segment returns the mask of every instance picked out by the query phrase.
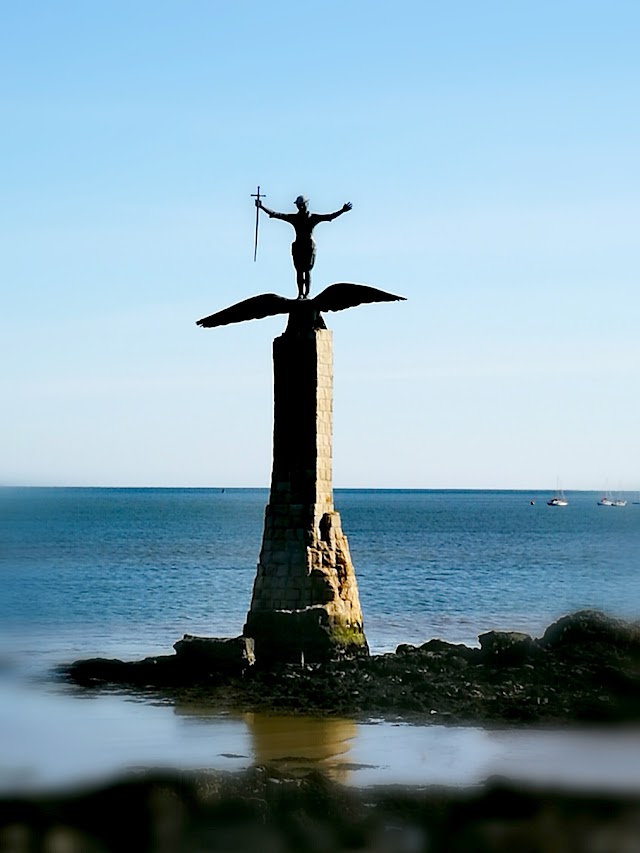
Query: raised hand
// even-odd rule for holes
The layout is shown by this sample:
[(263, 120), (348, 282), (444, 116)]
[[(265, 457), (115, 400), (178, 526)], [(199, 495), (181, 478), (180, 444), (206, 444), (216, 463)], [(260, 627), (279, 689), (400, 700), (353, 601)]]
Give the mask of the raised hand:
[(351, 210), (353, 205), (352, 204), (351, 202), (348, 202), (344, 204), (342, 210), (343, 212), (347, 212)]

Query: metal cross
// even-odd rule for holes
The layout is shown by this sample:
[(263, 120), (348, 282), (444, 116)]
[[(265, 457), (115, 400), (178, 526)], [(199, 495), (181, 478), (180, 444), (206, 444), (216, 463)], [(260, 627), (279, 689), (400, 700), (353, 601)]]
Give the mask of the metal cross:
[[(254, 254), (254, 263), (257, 259), (258, 236), (259, 218), (259, 207), (256, 207), (256, 218), (255, 231)], [(251, 198), (252, 197), (256, 198), (256, 201), (259, 202), (261, 198), (266, 197), (265, 195), (261, 196), (260, 191), (260, 186), (258, 185), (256, 194), (251, 194)]]

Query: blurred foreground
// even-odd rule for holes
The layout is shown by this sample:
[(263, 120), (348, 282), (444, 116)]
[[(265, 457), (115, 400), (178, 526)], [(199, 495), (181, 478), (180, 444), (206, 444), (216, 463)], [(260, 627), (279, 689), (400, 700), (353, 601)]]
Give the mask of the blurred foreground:
[(368, 853), (522, 853), (628, 853), (640, 849), (640, 794), (600, 794), (517, 787), (497, 779), (483, 788), (460, 790), (404, 787), (361, 789), (346, 788), (313, 771), (299, 778), (260, 766), (241, 773), (167, 774), (135, 774), (104, 787), (59, 795), (0, 799), (0, 853), (98, 853), (130, 851), (141, 853), (200, 853), (219, 851), (242, 853), (328, 853), (357, 850)]

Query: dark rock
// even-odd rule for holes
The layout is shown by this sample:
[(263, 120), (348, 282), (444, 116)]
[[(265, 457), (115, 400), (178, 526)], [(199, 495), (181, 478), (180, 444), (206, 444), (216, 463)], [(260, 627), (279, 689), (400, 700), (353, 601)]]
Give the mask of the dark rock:
[(225, 638), (211, 638), (201, 637), (185, 634), (182, 640), (175, 642), (174, 647), (178, 661), (178, 665), (211, 673), (240, 676), (244, 673), (246, 669), (255, 663), (254, 644), (253, 640), (247, 637)]
[(540, 648), (528, 634), (517, 632), (489, 631), (479, 636), (481, 651), (480, 659), (490, 665), (507, 666), (526, 663), (531, 657), (541, 654)]
[[(107, 683), (164, 688), (174, 697), (209, 702), (213, 707), (352, 715), (380, 713), (397, 717), (447, 718), (451, 722), (547, 721), (640, 722), (640, 652), (636, 626), (588, 612), (565, 617), (550, 627), (540, 642), (523, 633), (491, 631), (481, 635), (479, 649), (432, 640), (419, 647), (402, 644), (394, 654), (352, 656), (343, 653), (332, 637), (329, 626), (320, 620), (311, 631), (298, 611), (284, 611), (273, 637), (291, 636), (285, 650), (269, 648), (269, 620), (264, 623), (263, 658), (258, 657), (256, 665), (248, 665), (250, 647), (244, 638), (225, 641), (187, 636), (176, 645), (176, 655), (128, 663), (117, 660), (96, 659), (76, 662), (63, 673), (76, 683), (91, 687)], [(225, 668), (219, 661), (223, 651), (242, 666)]]
[(86, 686), (96, 683), (107, 683), (110, 681), (117, 682), (122, 680), (126, 665), (122, 660), (116, 659), (94, 658), (74, 661), (68, 668), (66, 672), (72, 680), (81, 685)]
[(401, 644), (397, 646), (395, 653), (398, 655), (410, 654), (418, 652), (418, 647), (410, 644)]
[(423, 652), (430, 652), (454, 656), (461, 656), (467, 659), (477, 650), (472, 649), (462, 644), (454, 644), (438, 639), (431, 639), (420, 646), (419, 650)]
[(400, 786), (360, 789), (334, 783), (315, 771), (302, 777), (285, 775), (273, 767), (253, 767), (241, 773), (143, 773), (84, 791), (0, 797), (0, 846), (3, 851), (49, 850), (88, 851), (180, 851), (184, 853), (231, 850), (241, 853), (263, 851), (324, 853), (348, 853), (352, 851), (427, 851), (431, 853), (481, 853), (549, 853), (554, 850), (587, 853), (637, 850), (640, 797), (637, 792), (626, 793), (575, 791), (539, 786), (529, 789), (503, 779), (492, 779), (485, 785), (466, 789)]
[(636, 623), (631, 623), (609, 616), (602, 612), (594, 610), (584, 610), (563, 617), (548, 627), (543, 636), (538, 642), (543, 648), (554, 649), (564, 646), (597, 643), (614, 646), (622, 650), (632, 650), (640, 653), (640, 626)]
[(92, 686), (109, 683), (114, 684), (126, 684), (140, 686), (169, 686), (180, 682), (180, 679), (175, 656), (155, 656), (132, 662), (124, 662), (118, 659), (105, 659), (99, 658), (76, 661), (67, 669), (66, 673), (73, 681), (84, 686)]

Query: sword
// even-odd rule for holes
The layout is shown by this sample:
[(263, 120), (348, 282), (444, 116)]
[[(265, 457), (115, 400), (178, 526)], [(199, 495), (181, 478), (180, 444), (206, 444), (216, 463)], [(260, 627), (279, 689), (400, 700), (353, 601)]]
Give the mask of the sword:
[[(258, 236), (259, 220), (259, 207), (256, 207), (256, 218), (255, 231), (254, 254), (254, 263), (257, 259)], [(262, 198), (267, 196), (261, 196), (260, 191), (260, 186), (258, 185), (256, 194), (251, 194), (251, 197), (255, 197), (257, 202)]]

